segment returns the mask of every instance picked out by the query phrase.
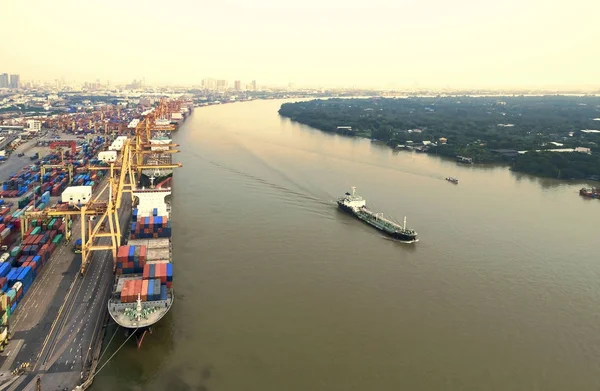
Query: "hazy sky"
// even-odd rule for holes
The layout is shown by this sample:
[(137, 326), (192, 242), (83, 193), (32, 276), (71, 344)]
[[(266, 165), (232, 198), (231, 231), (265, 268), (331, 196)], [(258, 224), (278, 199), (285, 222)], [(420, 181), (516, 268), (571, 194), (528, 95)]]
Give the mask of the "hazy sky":
[(145, 77), (148, 83), (167, 83), (196, 84), (206, 77), (248, 82), (255, 78), (259, 84), (283, 84), (337, 86), (503, 87), (524, 86), (600, 86), (600, 0), (212, 0), (145, 0), (7, 0), (2, 2), (0, 28), (0, 72), (20, 73), (23, 80), (65, 78), (69, 80), (109, 80), (114, 83)]

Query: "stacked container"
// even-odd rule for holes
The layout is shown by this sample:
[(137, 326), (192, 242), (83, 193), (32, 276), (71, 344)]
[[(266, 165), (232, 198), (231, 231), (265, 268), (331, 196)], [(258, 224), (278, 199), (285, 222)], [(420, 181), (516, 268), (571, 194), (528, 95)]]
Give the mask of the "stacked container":
[(132, 216), (133, 221), (131, 224), (131, 229), (130, 238), (135, 239), (167, 238), (171, 237), (171, 221), (166, 217), (161, 216), (137, 217), (137, 209), (134, 209)]
[(128, 274), (141, 273), (143, 272), (147, 257), (147, 250), (146, 246), (138, 246), (126, 245), (124, 246), (120, 246), (117, 252), (117, 261), (115, 266), (116, 274)]
[(122, 303), (131, 303), (136, 301), (139, 294), (141, 301), (152, 301), (167, 300), (167, 288), (165, 284), (161, 284), (161, 280), (157, 278), (155, 279), (129, 279), (124, 281), (120, 297)]

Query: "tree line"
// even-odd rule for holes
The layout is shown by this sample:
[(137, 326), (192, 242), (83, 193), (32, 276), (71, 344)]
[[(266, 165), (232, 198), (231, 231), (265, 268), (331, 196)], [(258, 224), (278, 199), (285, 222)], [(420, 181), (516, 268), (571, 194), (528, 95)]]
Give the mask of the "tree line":
[[(512, 169), (542, 176), (569, 178), (584, 178), (600, 174), (600, 161), (597, 155), (600, 151), (600, 134), (580, 132), (584, 129), (600, 129), (600, 102), (600, 97), (543, 96), (477, 97), (460, 96), (456, 97), (433, 97), (346, 99), (317, 99), (309, 101), (283, 104), (279, 111), (280, 115), (324, 131), (371, 138), (385, 142), (392, 147), (412, 141), (416, 146), (427, 140), (439, 145), (426, 148), (426, 152), (451, 157), (458, 155), (471, 157), (475, 163), (508, 162), (513, 165)], [(552, 142), (563, 144), (560, 148), (589, 147), (594, 154), (590, 155), (579, 153), (541, 153), (529, 152), (525, 154), (506, 153), (512, 151), (527, 150), (531, 151), (558, 148)], [(339, 129), (340, 126), (350, 126), (351, 130)], [(448, 140), (445, 144), (438, 143), (440, 138)]]

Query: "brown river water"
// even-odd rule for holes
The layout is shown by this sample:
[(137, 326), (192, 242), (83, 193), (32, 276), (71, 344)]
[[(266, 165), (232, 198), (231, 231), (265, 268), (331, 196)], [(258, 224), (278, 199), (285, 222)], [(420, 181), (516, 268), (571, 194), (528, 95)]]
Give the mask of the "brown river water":
[[(283, 101), (258, 101), (198, 108), (174, 136), (182, 152), (175, 156), (185, 166), (175, 172), (173, 211), (175, 305), (138, 350), (131, 339), (99, 373), (91, 390), (314, 391), (483, 390), (599, 390), (600, 384), (600, 260), (598, 254), (599, 200), (585, 200), (577, 194), (582, 184), (534, 178), (509, 171), (507, 167), (466, 166), (431, 155), (396, 151), (368, 140), (328, 134), (281, 118), (276, 112)], [(400, 222), (407, 215), (408, 226), (418, 231), (420, 242), (408, 245), (384, 238), (378, 231), (338, 211), (334, 202), (354, 185), (370, 207)], [(108, 348), (106, 358), (126, 339), (119, 333)], [(461, 181), (456, 186), (443, 179), (450, 175)]]

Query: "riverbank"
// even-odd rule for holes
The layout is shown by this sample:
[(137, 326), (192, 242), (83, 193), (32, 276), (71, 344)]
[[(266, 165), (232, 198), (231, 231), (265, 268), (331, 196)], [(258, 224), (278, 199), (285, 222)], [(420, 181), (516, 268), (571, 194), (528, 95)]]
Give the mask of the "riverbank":
[[(571, 131), (585, 125), (589, 129), (598, 124), (596, 110), (587, 107), (587, 103), (600, 103), (600, 99), (593, 97), (449, 97), (439, 98), (417, 98), (391, 99), (383, 98), (314, 100), (282, 104), (279, 114), (292, 120), (326, 132), (380, 141), (395, 149), (417, 151), (456, 159), (462, 163), (500, 163), (510, 165), (511, 170), (527, 173), (540, 177), (567, 179), (591, 179), (600, 177), (600, 153), (600, 133), (592, 130)], [(562, 151), (568, 148), (582, 153), (557, 152), (557, 147)]]

